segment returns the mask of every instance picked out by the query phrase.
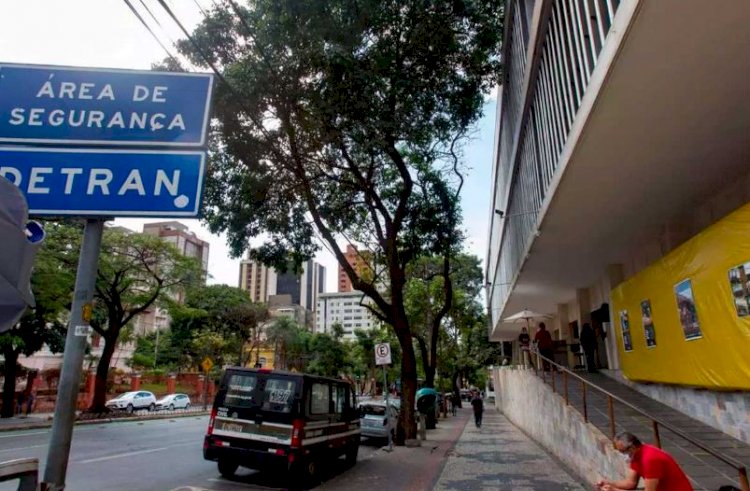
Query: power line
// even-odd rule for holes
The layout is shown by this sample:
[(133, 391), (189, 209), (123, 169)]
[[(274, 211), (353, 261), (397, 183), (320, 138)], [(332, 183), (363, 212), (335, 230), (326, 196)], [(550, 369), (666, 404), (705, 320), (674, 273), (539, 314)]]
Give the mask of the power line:
[(148, 31), (154, 39), (165, 52), (171, 60), (172, 59), (178, 66), (182, 66), (180, 62), (170, 51), (162, 42), (158, 36), (155, 33), (132, 4), (130, 0), (123, 0), (128, 7), (131, 11)]
[(198, 1), (199, 0), (193, 0), (193, 1), (203, 15), (205, 17), (209, 16), (208, 15), (206, 11), (202, 8)]

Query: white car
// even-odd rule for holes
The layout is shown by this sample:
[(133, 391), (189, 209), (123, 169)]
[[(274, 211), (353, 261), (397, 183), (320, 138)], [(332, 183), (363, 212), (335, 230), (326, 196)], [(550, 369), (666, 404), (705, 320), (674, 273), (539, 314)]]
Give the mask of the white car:
[(156, 409), (159, 410), (167, 409), (171, 411), (178, 409), (189, 409), (191, 404), (189, 396), (185, 394), (176, 394), (167, 395), (156, 401)]
[(134, 410), (145, 409), (152, 411), (156, 409), (156, 399), (153, 393), (146, 391), (133, 391), (131, 392), (127, 392), (117, 397), (106, 402), (106, 407), (110, 409), (119, 410), (124, 410), (131, 414)]

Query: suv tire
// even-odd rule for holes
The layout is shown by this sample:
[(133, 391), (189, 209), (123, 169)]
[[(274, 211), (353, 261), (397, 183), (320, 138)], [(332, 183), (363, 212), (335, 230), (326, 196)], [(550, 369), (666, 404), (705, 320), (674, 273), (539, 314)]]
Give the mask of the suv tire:
[(237, 462), (231, 460), (219, 458), (218, 463), (218, 468), (219, 472), (223, 477), (228, 478), (233, 478), (239, 466)]

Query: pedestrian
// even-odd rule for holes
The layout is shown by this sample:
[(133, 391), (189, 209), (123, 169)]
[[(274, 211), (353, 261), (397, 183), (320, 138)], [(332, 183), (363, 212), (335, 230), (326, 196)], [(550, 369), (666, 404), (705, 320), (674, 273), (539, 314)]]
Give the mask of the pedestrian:
[(530, 360), (529, 351), (531, 339), (526, 327), (523, 327), (520, 334), (519, 333), (518, 340), (522, 359), (521, 361), (524, 367), (528, 367)]
[(550, 364), (548, 360), (552, 360), (554, 356), (554, 347), (551, 335), (546, 329), (546, 326), (544, 322), (540, 322), (534, 339), (536, 343), (539, 353), (542, 357), (546, 358), (543, 362), (543, 367), (544, 371), (550, 371)]
[(28, 393), (27, 397), (26, 406), (26, 415), (29, 415), (33, 410), (34, 405), (36, 398), (36, 396), (33, 390)]
[(580, 344), (585, 354), (587, 370), (590, 373), (596, 372), (597, 368), (595, 356), (595, 352), (597, 348), (597, 343), (596, 334), (590, 324), (591, 323), (584, 323), (580, 335)]
[(16, 414), (20, 416), (21, 414), (22, 416), (25, 400), (25, 390), (21, 391), (20, 391), (17, 397), (16, 406)]
[(455, 395), (456, 394), (451, 394), (450, 396), (450, 400), (452, 416), (456, 416), (457, 408), (458, 404), (458, 400)]
[(621, 432), (615, 438), (614, 443), (617, 450), (626, 456), (630, 464), (630, 468), (626, 478), (618, 481), (600, 480), (596, 486), (603, 491), (635, 490), (641, 477), (644, 481), (644, 490), (649, 491), (694, 491), (690, 481), (671, 455), (652, 445), (644, 444), (634, 435), (628, 432)]
[(481, 428), (483, 412), (483, 401), (478, 391), (474, 391), (474, 396), (471, 401), (471, 404), (473, 408), (475, 420), (475, 424), (477, 428)]

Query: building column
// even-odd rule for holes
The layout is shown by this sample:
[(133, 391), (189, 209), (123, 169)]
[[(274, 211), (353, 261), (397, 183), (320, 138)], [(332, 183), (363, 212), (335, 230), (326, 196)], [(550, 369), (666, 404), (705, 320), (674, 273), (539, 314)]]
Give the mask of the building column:
[(171, 395), (175, 393), (176, 380), (176, 376), (174, 375), (169, 375), (167, 379), (167, 384), (166, 382), (167, 390), (167, 394)]
[(131, 376), (131, 391), (136, 391), (140, 389), (141, 375), (134, 372)]
[[(610, 322), (606, 342), (608, 366), (614, 370), (619, 370), (620, 366), (619, 353), (617, 347), (616, 327), (618, 322), (618, 313), (614, 311), (613, 305), (610, 296), (609, 303)], [(624, 281), (624, 270), (622, 264), (612, 264), (607, 266), (607, 275), (609, 290), (610, 291)]]
[(569, 327), (569, 310), (567, 304), (557, 304), (557, 316), (559, 327), (560, 339), (566, 341), (566, 352), (567, 366), (571, 368), (575, 366), (575, 359), (570, 349), (570, 345), (576, 342)]

